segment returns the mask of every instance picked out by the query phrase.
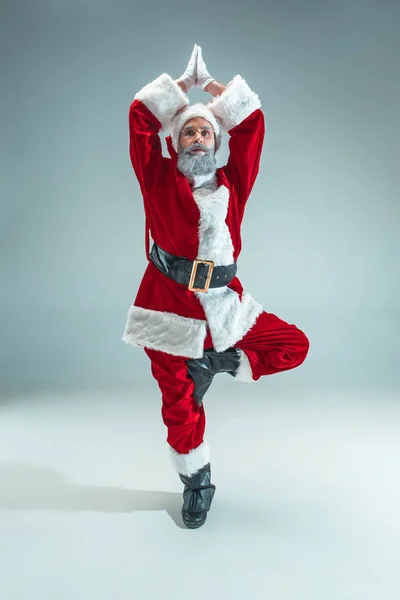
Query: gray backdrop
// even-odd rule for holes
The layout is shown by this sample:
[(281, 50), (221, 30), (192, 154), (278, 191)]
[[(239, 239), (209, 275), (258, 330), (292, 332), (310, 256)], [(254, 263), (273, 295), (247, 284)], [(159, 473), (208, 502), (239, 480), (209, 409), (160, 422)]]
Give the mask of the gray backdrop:
[[(133, 387), (151, 378), (147, 355), (139, 348), (127, 347), (121, 340), (127, 313), (146, 266), (142, 198), (128, 155), (128, 108), (138, 90), (164, 71), (177, 78), (186, 66), (194, 43), (200, 44), (210, 73), (225, 84), (238, 72), (260, 96), (268, 125), (259, 176), (246, 209), (239, 274), (245, 288), (269, 311), (298, 326), (310, 337), (310, 356), (300, 368), (280, 375), (282, 385), (381, 387), (399, 387), (398, 355), (400, 290), (399, 279), (400, 200), (399, 195), (399, 3), (386, 1), (240, 1), (196, 3), (68, 0), (2, 1), (0, 14), (1, 98), (1, 378), (3, 390), (12, 386), (92, 385)], [(188, 94), (191, 101), (209, 101), (212, 97), (198, 89)], [(219, 162), (226, 161), (226, 139)]]

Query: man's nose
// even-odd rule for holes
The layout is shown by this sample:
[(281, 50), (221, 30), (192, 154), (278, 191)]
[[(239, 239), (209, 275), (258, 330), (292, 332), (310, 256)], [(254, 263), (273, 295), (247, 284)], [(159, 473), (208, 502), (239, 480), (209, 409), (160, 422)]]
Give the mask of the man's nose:
[(195, 142), (197, 143), (199, 142), (203, 144), (203, 138), (201, 132), (196, 131), (198, 132), (196, 132)]

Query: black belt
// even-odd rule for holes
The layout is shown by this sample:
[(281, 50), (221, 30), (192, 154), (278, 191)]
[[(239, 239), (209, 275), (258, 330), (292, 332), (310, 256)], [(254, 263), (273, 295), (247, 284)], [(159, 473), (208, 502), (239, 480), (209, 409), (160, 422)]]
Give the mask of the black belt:
[(149, 256), (157, 268), (167, 276), (179, 283), (186, 285), (190, 291), (207, 292), (209, 288), (213, 288), (222, 287), (229, 284), (235, 277), (237, 270), (237, 262), (226, 266), (215, 266), (213, 261), (200, 259), (190, 260), (184, 257), (178, 257), (168, 253), (154, 243)]

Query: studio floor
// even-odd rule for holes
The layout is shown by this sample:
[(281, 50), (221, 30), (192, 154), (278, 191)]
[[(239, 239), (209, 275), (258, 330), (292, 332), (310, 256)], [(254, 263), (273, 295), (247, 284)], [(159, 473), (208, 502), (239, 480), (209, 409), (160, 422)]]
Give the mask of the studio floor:
[(38, 389), (4, 394), (0, 407), (0, 600), (173, 600), (237, 599), (262, 600), (397, 600), (400, 596), (400, 393), (385, 390), (298, 390), (265, 380), (255, 385), (239, 384), (228, 379), (216, 381), (205, 399), (213, 481), (217, 490), (206, 524), (196, 531), (184, 528), (180, 516), (182, 485), (170, 462), (160, 410), (158, 389), (153, 381), (141, 389), (105, 390)]

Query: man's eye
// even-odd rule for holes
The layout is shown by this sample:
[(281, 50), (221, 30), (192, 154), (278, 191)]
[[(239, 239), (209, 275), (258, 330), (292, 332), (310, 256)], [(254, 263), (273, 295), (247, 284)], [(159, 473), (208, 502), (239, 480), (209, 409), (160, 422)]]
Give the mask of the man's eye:
[(212, 133), (208, 130), (204, 130), (203, 129), (202, 134), (205, 137), (209, 137), (211, 134)]
[(192, 137), (194, 134), (194, 130), (190, 129), (187, 129), (185, 133), (186, 133), (187, 136)]

